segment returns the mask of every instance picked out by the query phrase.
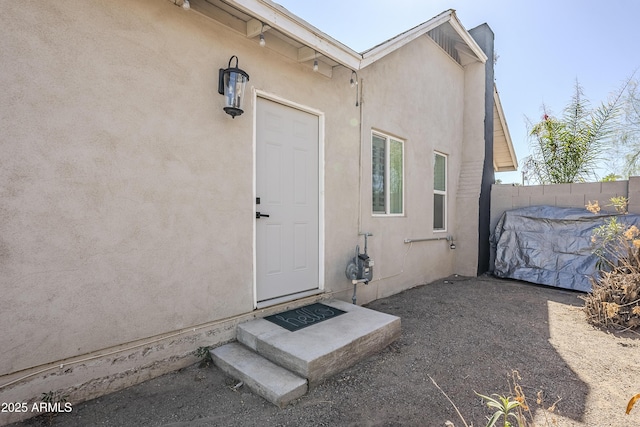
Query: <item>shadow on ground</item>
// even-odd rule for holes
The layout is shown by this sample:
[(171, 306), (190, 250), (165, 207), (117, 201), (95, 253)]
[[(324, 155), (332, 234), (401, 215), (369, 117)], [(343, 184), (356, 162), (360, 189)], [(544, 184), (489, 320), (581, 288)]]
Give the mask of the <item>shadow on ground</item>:
[[(562, 417), (582, 424), (590, 388), (576, 374), (551, 344), (548, 307), (550, 303), (570, 307), (581, 307), (580, 293), (488, 277), (470, 278), (454, 277), (412, 289), (369, 304), (369, 308), (402, 317), (402, 337), (386, 349), (324, 382), (287, 408), (279, 409), (241, 387), (234, 391), (235, 381), (214, 367), (202, 368), (194, 366), (98, 399), (75, 405), (71, 414), (60, 414), (54, 417), (51, 425), (58, 426), (274, 426), (442, 426), (447, 419), (459, 426), (463, 425), (450, 404), (428, 377), (433, 378), (456, 404), (469, 424), (485, 425), (488, 409), (473, 392), (509, 394), (508, 377), (514, 369), (520, 372), (525, 393), (532, 401), (540, 390), (550, 406), (559, 396), (558, 410)], [(17, 424), (27, 426), (48, 425), (43, 418)]]

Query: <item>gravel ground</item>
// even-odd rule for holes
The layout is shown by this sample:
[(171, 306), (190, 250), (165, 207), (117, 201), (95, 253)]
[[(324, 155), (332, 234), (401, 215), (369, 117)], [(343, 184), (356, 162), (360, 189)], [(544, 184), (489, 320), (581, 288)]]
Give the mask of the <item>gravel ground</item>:
[[(515, 369), (521, 374), (519, 382), (538, 426), (640, 426), (640, 407), (625, 415), (626, 404), (633, 395), (640, 392), (640, 335), (630, 332), (613, 334), (588, 326), (581, 308), (580, 293), (484, 276), (477, 278), (453, 277), (417, 287), (370, 304), (369, 308), (399, 316), (402, 320), (402, 336), (388, 348), (322, 383), (288, 407), (280, 409), (253, 394), (245, 386), (234, 390), (235, 381), (213, 366), (201, 368), (196, 365), (94, 400), (74, 405), (71, 414), (58, 414), (50, 420), (42, 417), (15, 424), (19, 426), (244, 426), (444, 426), (448, 420), (458, 427), (465, 425), (447, 398), (431, 381), (430, 376), (455, 404), (468, 425), (484, 426), (490, 412), (476, 393), (510, 395), (509, 379)], [(556, 401), (554, 411), (547, 410)]]

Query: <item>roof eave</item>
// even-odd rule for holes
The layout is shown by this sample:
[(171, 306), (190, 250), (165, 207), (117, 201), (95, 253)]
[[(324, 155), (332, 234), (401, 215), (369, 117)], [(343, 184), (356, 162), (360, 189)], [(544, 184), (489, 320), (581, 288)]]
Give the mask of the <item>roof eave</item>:
[(396, 50), (419, 37), (440, 26), (448, 22), (473, 53), (475, 57), (479, 62), (484, 63), (487, 61), (487, 56), (459, 21), (453, 9), (450, 9), (429, 20), (397, 36), (366, 51), (362, 55), (363, 59), (359, 68), (363, 68)]
[(509, 165), (498, 166), (494, 154), (494, 170), (498, 172), (511, 171), (516, 171), (518, 168), (518, 161), (512, 141), (505, 116), (497, 89), (496, 85), (494, 83), (494, 89), (493, 93), (494, 101), (494, 111), (497, 115), (504, 134), (504, 143), (509, 154), (510, 160)]
[(290, 37), (326, 56), (345, 67), (356, 70), (360, 68), (362, 56), (358, 53), (339, 42), (290, 12), (283, 7), (269, 0), (223, 0), (227, 3), (249, 15), (254, 16), (265, 24), (275, 28)]
[(478, 61), (484, 64), (488, 59), (488, 58), (482, 49), (473, 38), (460, 22), (455, 13), (452, 9), (450, 24), (468, 47), (469, 47), (476, 57)]
[(371, 64), (439, 26), (448, 22), (471, 51), (475, 59), (482, 63), (486, 62), (487, 57), (471, 36), (464, 28), (458, 19), (453, 9), (448, 10), (425, 22), (389, 40), (366, 51), (361, 54), (346, 46), (292, 13), (285, 8), (270, 0), (220, 0), (230, 6), (281, 32), (292, 39), (325, 56), (345, 67), (354, 70), (359, 70)]
[(376, 46), (362, 53), (363, 58), (361, 64), (361, 68), (365, 67), (412, 41), (433, 29), (449, 21), (450, 21), (453, 10), (450, 9), (423, 23)]

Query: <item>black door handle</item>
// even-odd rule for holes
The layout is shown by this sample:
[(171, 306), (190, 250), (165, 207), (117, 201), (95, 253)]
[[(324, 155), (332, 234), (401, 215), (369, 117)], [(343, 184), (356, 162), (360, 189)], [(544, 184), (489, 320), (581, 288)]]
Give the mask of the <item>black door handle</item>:
[(268, 217), (271, 215), (265, 214), (263, 214), (259, 212), (256, 212), (256, 218), (258, 219), (262, 217)]

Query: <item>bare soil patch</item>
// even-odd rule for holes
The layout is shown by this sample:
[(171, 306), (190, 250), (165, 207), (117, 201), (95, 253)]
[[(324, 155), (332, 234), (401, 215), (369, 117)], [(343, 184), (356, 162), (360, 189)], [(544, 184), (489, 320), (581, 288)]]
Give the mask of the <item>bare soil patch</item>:
[[(50, 426), (244, 426), (443, 426), (448, 419), (458, 427), (463, 425), (452, 406), (428, 377), (433, 378), (455, 403), (469, 424), (483, 427), (490, 412), (476, 393), (506, 395), (510, 393), (508, 379), (514, 369), (520, 373), (520, 382), (538, 426), (640, 426), (640, 406), (625, 416), (626, 404), (633, 395), (640, 392), (640, 335), (631, 332), (613, 333), (594, 328), (586, 322), (580, 293), (484, 276), (477, 278), (453, 277), (417, 287), (370, 304), (369, 308), (399, 316), (402, 320), (402, 337), (388, 348), (324, 382), (287, 408), (279, 409), (242, 387), (234, 389), (236, 382), (214, 367), (200, 368), (196, 365), (94, 400), (74, 405), (72, 413), (55, 415)], [(36, 418), (15, 425), (26, 426), (50, 425), (46, 418)], [(557, 401), (555, 412), (542, 410)], [(536, 404), (536, 395), (543, 398), (542, 404)]]

